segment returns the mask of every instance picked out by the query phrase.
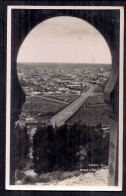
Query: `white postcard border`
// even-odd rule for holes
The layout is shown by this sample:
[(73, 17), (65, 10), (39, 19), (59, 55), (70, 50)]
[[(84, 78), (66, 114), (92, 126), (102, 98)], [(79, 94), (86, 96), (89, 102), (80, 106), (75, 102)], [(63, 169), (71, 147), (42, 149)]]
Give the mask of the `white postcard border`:
[[(5, 178), (6, 176), (5, 182), (7, 191), (8, 190), (43, 190), (49, 191), (53, 190), (72, 191), (121, 191), (122, 189), (123, 166), (123, 71), (124, 49), (124, 7), (122, 6), (25, 6), (19, 5), (21, 6), (8, 6), (7, 11), (7, 70), (6, 74), (7, 78), (6, 85), (6, 171)], [(118, 173), (118, 186), (49, 186), (23, 185), (10, 185), (9, 181), (10, 179), (10, 126), (11, 112), (10, 114), (11, 108), (11, 11), (14, 9), (42, 9), (42, 10), (46, 9), (50, 9), (55, 10), (55, 9), (82, 10), (111, 10), (120, 10), (120, 58), (119, 65), (120, 63), (119, 76), (119, 155), (118, 160), (119, 158)]]

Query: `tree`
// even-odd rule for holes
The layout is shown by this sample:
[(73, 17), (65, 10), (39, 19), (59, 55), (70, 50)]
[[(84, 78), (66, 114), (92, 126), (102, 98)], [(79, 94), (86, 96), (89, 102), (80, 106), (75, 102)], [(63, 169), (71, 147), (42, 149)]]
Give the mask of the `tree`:
[(104, 131), (103, 130), (99, 128), (98, 130), (97, 128), (97, 132), (94, 128), (88, 133), (88, 137), (87, 144), (88, 144), (86, 150), (87, 150), (87, 154), (86, 161), (89, 165), (89, 163), (92, 164), (103, 164), (107, 165), (108, 164), (108, 160), (109, 144), (109, 135), (108, 133), (105, 137), (104, 135)]
[(88, 164), (107, 164), (108, 156), (108, 136), (103, 137), (104, 133), (102, 129), (95, 126), (91, 126), (77, 123), (74, 124), (69, 126), (65, 124), (60, 127), (57, 127), (53, 128), (52, 126), (44, 127), (38, 128), (40, 127), (38, 127), (33, 139), (33, 154), (34, 170), (39, 174), (43, 172), (50, 172), (54, 170), (71, 171), (77, 169), (78, 167), (81, 168), (88, 166)]
[(26, 164), (26, 160), (28, 156), (29, 152), (29, 137), (27, 133), (26, 127), (20, 127), (20, 126), (18, 123), (15, 128), (15, 157), (16, 169), (19, 169), (20, 170), (24, 168)]
[(43, 172), (47, 172), (52, 171), (55, 164), (55, 156), (54, 139), (55, 139), (54, 130), (52, 126), (47, 126), (49, 127), (42, 127), (40, 128), (38, 127), (36, 132), (33, 138), (33, 158), (34, 168), (35, 172), (39, 173)]

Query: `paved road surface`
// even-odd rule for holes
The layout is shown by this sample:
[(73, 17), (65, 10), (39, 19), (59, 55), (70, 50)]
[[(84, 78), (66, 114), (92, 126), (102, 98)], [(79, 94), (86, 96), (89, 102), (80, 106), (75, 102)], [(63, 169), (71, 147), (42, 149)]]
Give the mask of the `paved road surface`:
[(66, 120), (70, 118), (82, 105), (83, 104), (84, 104), (89, 97), (93, 96), (93, 92), (96, 87), (96, 85), (92, 85), (88, 90), (86, 93), (82, 93), (82, 95), (70, 104), (67, 106), (62, 110), (54, 116), (52, 117), (51, 122), (53, 125), (57, 124), (55, 125), (60, 126), (64, 124)]

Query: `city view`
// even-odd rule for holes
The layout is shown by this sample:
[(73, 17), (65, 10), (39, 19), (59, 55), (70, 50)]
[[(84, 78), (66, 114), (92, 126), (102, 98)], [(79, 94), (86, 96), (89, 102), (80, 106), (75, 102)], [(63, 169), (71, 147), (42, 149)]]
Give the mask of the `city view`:
[[(49, 119), (69, 105), (74, 101), (76, 101), (80, 97), (88, 92), (91, 87), (94, 87), (92, 91), (93, 94), (83, 104), (83, 100), (80, 106), (81, 106), (88, 102), (88, 107), (91, 108), (92, 101), (94, 103), (96, 108), (100, 108), (100, 104), (105, 105), (103, 98), (103, 91), (106, 84), (109, 78), (111, 70), (111, 65), (105, 65), (101, 64), (97, 65), (89, 64), (65, 64), (35, 63), (19, 63), (17, 67), (20, 83), (24, 90), (26, 95), (26, 101), (23, 107), (22, 114), (21, 112), (20, 120), (22, 123), (31, 122), (37, 122), (42, 123), (48, 119), (48, 123), (50, 123)], [(103, 111), (100, 112), (103, 113)]]

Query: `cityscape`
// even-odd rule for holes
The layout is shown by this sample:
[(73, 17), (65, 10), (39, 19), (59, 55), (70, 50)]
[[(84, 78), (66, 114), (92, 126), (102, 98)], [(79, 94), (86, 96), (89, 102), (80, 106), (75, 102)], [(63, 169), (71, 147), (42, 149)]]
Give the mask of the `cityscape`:
[[(85, 111), (87, 110), (92, 111), (92, 105), (94, 104), (96, 109), (98, 110), (98, 116), (100, 115), (106, 117), (105, 111), (105, 104), (103, 98), (103, 91), (106, 84), (109, 78), (111, 71), (111, 66), (104, 64), (66, 64), (60, 63), (62, 64), (56, 63), (18, 63), (17, 68), (18, 75), (20, 83), (24, 90), (26, 95), (26, 101), (23, 106), (19, 121), (23, 124), (32, 123), (37, 123), (50, 124), (51, 120), (50, 119), (69, 105), (73, 103), (75, 105), (82, 95), (86, 94), (92, 86), (93, 88), (93, 95), (89, 96), (87, 100), (81, 101), (79, 106), (77, 106), (76, 111), (81, 107), (85, 107)], [(91, 125), (92, 112), (89, 112), (88, 113), (88, 117), (90, 120)], [(106, 118), (102, 120), (96, 120), (103, 125)], [(90, 124), (89, 123), (86, 117), (86, 121), (82, 123)], [(68, 115), (67, 123), (69, 118), (73, 116), (69, 116)], [(102, 104), (102, 110), (100, 105)], [(108, 123), (106, 120), (106, 124)]]
[[(67, 180), (69, 175), (71, 175), (75, 177), (77, 172), (77, 177), (86, 173), (91, 172), (91, 179), (94, 172), (97, 173), (103, 174), (107, 182), (108, 156), (109, 144), (110, 122), (109, 116), (106, 110), (106, 105), (104, 101), (103, 91), (111, 73), (111, 66), (104, 64), (85, 64), (41, 63), (17, 63), (17, 69), (18, 77), (22, 88), (24, 91), (26, 96), (19, 119), (15, 124), (15, 162), (16, 166), (15, 177), (15, 184), (32, 184), (40, 182), (46, 184), (45, 181), (44, 175), (48, 176), (47, 183), (53, 183), (51, 179), (55, 179), (57, 183), (64, 178), (63, 177), (59, 180), (58, 176), (63, 174)], [(29, 172), (32, 172), (36, 177), (29, 177)], [(68, 175), (64, 175), (66, 171)]]

